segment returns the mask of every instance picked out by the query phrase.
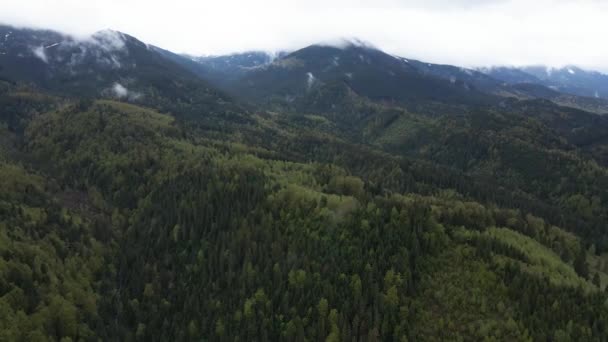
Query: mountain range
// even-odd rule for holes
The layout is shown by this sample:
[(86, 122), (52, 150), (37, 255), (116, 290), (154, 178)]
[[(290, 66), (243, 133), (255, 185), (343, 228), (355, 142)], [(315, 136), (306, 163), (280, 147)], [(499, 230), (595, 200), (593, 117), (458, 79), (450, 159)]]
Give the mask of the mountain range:
[[(608, 112), (608, 76), (595, 71), (586, 71), (573, 66), (556, 69), (545, 67), (501, 67), (470, 69), (447, 65), (432, 64), (390, 55), (357, 40), (345, 41), (338, 46), (315, 45), (292, 52), (269, 53), (254, 51), (223, 56), (196, 57), (176, 54), (144, 43), (129, 35), (111, 30), (100, 31), (84, 39), (78, 39), (52, 31), (21, 30), (3, 25), (0, 29), (0, 56), (4, 70), (0, 70), (0, 76), (9, 80), (26, 80), (48, 88), (64, 88), (69, 92), (88, 95), (101, 93), (133, 98), (151, 91), (155, 82), (162, 82), (166, 74), (182, 76), (184, 83), (198, 83), (196, 87), (204, 87), (206, 83), (244, 99), (260, 101), (272, 95), (281, 94), (288, 102), (314, 88), (337, 82), (345, 82), (357, 93), (375, 100), (397, 101), (411, 98), (444, 96), (466, 100), (492, 96), (547, 99), (558, 104), (600, 113)], [(366, 85), (381, 83), (386, 87), (366, 89)]]
[(106, 29), (83, 39), (51, 31), (0, 26), (0, 341), (235, 341), (239, 340), (334, 341), (604, 341), (608, 333), (608, 119), (607, 75), (578, 68), (504, 67), (470, 69), (395, 56), (356, 40), (335, 44), (319, 43), (295, 51), (272, 53), (253, 51), (222, 56), (189, 56), (147, 44), (128, 34)]

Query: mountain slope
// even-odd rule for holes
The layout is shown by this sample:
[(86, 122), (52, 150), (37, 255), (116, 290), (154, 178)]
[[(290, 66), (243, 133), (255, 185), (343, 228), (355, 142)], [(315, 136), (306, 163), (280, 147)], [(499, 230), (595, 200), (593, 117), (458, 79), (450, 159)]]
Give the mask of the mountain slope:
[(463, 84), (453, 84), (437, 78), (426, 76), (403, 59), (389, 55), (374, 48), (353, 44), (342, 47), (315, 45), (296, 51), (267, 65), (253, 69), (226, 87), (233, 93), (258, 102), (272, 98), (289, 103), (296, 98), (304, 97), (312, 91), (326, 84), (342, 82), (359, 95), (378, 101), (394, 101), (401, 102), (421, 100), (426, 101), (469, 101), (476, 102), (485, 101), (487, 96)]
[[(0, 297), (0, 306), (10, 319), (1, 319), (3, 338), (18, 340), (49, 336), (76, 339), (136, 340), (247, 339), (263, 338), (274, 339), (398, 336), (414, 340), (475, 339), (491, 336), (497, 339), (552, 339), (557, 331), (572, 326), (570, 336), (591, 340), (605, 333), (603, 322), (608, 319), (604, 293), (588, 280), (578, 261), (586, 252), (580, 239), (532, 215), (473, 202), (453, 192), (436, 197), (415, 194), (431, 187), (439, 192), (447, 178), (436, 170), (415, 175), (420, 165), (397, 164), (391, 156), (363, 147), (322, 137), (324, 149), (315, 151), (313, 138), (305, 144), (303, 127), (282, 126), (282, 137), (265, 136), (265, 143), (277, 139), (284, 151), (264, 152), (254, 144), (236, 144), (229, 135), (213, 141), (191, 130), (184, 135), (176, 119), (149, 109), (113, 101), (103, 100), (35, 115), (28, 121), (20, 154), (31, 159), (49, 181), (48, 196), (64, 209), (53, 209), (65, 216), (55, 226), (46, 224), (51, 233), (38, 242), (40, 229), (23, 231), (28, 243), (56, 253), (41, 260), (56, 260), (51, 268), (10, 248), (9, 272), (0, 275), (12, 292)], [(47, 310), (45, 305), (23, 306), (18, 293), (32, 294), (32, 279), (53, 298)], [(31, 227), (29, 209), (8, 223), (2, 215), (0, 229), (9, 245), (25, 238), (11, 235), (4, 223)], [(34, 204), (4, 189), (0, 201), (7, 208)], [(66, 282), (57, 288), (52, 275), (59, 274)], [(557, 301), (565, 306), (544, 311)], [(301, 153), (300, 161), (285, 162)], [(76, 255), (63, 245), (79, 249)], [(336, 162), (323, 162), (324, 154)], [(442, 328), (428, 322), (433, 317)], [(35, 201), (34, 189), (28, 195)], [(68, 274), (79, 274), (75, 281)]]
[[(99, 52), (99, 58), (120, 61), (120, 69), (92, 59), (61, 83), (55, 77), (66, 70), (59, 53), (47, 53), (47, 64), (36, 55), (10, 55), (19, 63), (43, 62), (41, 76), (34, 73), (27, 85), (25, 68), (0, 84), (0, 341), (197, 341), (202, 340), (375, 341), (379, 340), (420, 341), (602, 341), (608, 334), (608, 233), (608, 159), (600, 158), (607, 149), (608, 117), (563, 107), (539, 98), (489, 95), (469, 83), (486, 77), (450, 66), (417, 66), (366, 46), (350, 45), (342, 49), (324, 46), (309, 47), (244, 73), (253, 83), (237, 94), (263, 103), (249, 111), (204, 87), (194, 64), (121, 35), (126, 51)], [(141, 98), (117, 97), (103, 92), (115, 76), (135, 78), (125, 89), (142, 93)], [(555, 92), (541, 85), (524, 90), (551, 97)], [(76, 42), (76, 56), (97, 57), (81, 51), (88, 43)], [(87, 84), (85, 97), (72, 88), (79, 82)], [(30, 41), (43, 33), (27, 32)], [(449, 78), (458, 75), (466, 80), (452, 82)]]
[(143, 42), (123, 33), (109, 30), (97, 32), (88, 38), (80, 39), (50, 31), (19, 29), (0, 25), (0, 36), (5, 37), (0, 49), (0, 78), (15, 82), (28, 82), (59, 95), (81, 97), (96, 97), (100, 96), (117, 98), (153, 106), (165, 111), (170, 111), (193, 118), (199, 118), (212, 113), (224, 113), (237, 111), (237, 107), (230, 98), (210, 85), (191, 71), (179, 65)]
[(553, 68), (541, 66), (529, 66), (527, 67), (505, 67), (483, 68), (480, 70), (494, 78), (501, 80), (510, 84), (523, 83), (528, 83), (541, 84), (557, 91), (564, 93), (592, 98), (601, 98), (608, 99), (608, 76), (599, 72), (584, 70), (575, 66), (566, 66), (562, 68)]
[(511, 84), (528, 83), (541, 84), (542, 80), (529, 73), (524, 70), (518, 68), (512, 67), (491, 67), (489, 68), (480, 68), (479, 70), (484, 73), (495, 79)]
[(579, 92), (571, 92), (566, 88), (557, 87), (523, 70), (512, 68), (500, 67), (475, 70), (448, 65), (431, 64), (414, 60), (407, 60), (425, 74), (431, 75), (455, 83), (463, 83), (482, 92), (503, 97), (514, 97), (522, 99), (544, 99), (549, 100), (559, 105), (602, 114), (608, 113), (608, 100), (596, 96), (592, 97)]
[(584, 70), (574, 66), (568, 66), (561, 68), (526, 67), (522, 70), (542, 80), (547, 86), (560, 91), (566, 93), (582, 96), (600, 98), (608, 98), (608, 76), (598, 72)]
[[(355, 94), (376, 101), (414, 105), (420, 102), (439, 102), (455, 104), (487, 104), (499, 102), (501, 97), (515, 97), (523, 99), (547, 98), (557, 104), (599, 113), (608, 113), (608, 100), (571, 95), (550, 88), (541, 80), (523, 71), (510, 70), (512, 83), (494, 77), (493, 70), (499, 76), (507, 75), (507, 69), (488, 69), (483, 72), (447, 65), (433, 64), (389, 55), (372, 47), (356, 42), (347, 42), (341, 46), (315, 45), (275, 58), (265, 53), (255, 52), (215, 57), (202, 57), (194, 59), (200, 66), (201, 74), (219, 87), (238, 97), (259, 103), (269, 102), (282, 103), (288, 107), (316, 101), (307, 98), (325, 92), (324, 88), (334, 89), (337, 85), (342, 84)], [(300, 106), (297, 110), (309, 110)]]
[(411, 59), (406, 59), (409, 63), (425, 74), (450, 81), (452, 84), (457, 82), (466, 84), (470, 87), (474, 87), (484, 92), (491, 93), (495, 93), (504, 88), (503, 87), (502, 81), (491, 77), (481, 72), (474, 70), (448, 65), (433, 64)]

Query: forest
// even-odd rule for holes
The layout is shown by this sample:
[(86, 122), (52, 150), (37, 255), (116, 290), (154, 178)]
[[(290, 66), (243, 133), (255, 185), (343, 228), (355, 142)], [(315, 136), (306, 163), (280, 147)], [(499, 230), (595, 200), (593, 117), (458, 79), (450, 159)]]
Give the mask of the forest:
[[(0, 340), (5, 341), (461, 341), (605, 341), (608, 334), (608, 234), (605, 229), (608, 216), (608, 173), (602, 147), (559, 132), (562, 119), (573, 112), (533, 102), (523, 107), (470, 110), (461, 115), (417, 115), (429, 105), (397, 106), (350, 98), (330, 113), (318, 104), (338, 88), (330, 87), (314, 95), (315, 101), (257, 110), (232, 105), (228, 111), (198, 102), (192, 111), (208, 110), (200, 117), (172, 115), (188, 105), (167, 106), (165, 100), (148, 95), (149, 102), (137, 104), (114, 100), (63, 96), (22, 84), (0, 82)], [(451, 105), (437, 104), (446, 114), (459, 111)], [(524, 116), (523, 110), (542, 114)]]

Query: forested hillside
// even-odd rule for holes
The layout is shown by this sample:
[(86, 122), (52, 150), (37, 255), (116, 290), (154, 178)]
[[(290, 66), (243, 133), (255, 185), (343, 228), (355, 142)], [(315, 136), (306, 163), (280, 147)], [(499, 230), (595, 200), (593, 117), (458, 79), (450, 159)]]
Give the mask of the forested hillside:
[[(135, 99), (95, 90), (86, 95), (20, 78), (0, 81), (0, 341), (573, 341), (605, 341), (608, 334), (608, 139), (608, 118), (544, 100), (490, 96), (426, 74), (415, 80), (441, 86), (449, 96), (413, 92), (391, 100), (370, 92), (378, 72), (355, 63), (357, 55), (350, 62), (371, 75), (367, 82), (333, 80), (331, 74), (306, 90), (306, 81), (281, 72), (280, 78), (299, 92), (290, 102), (270, 87), (253, 90), (270, 93), (262, 102), (246, 103), (251, 93), (229, 98), (173, 60), (158, 60), (168, 68), (148, 85), (138, 69), (124, 71), (148, 92)], [(258, 70), (245, 76), (257, 81)], [(308, 59), (303, 53), (286, 58)], [(472, 96), (456, 101), (452, 96)]]

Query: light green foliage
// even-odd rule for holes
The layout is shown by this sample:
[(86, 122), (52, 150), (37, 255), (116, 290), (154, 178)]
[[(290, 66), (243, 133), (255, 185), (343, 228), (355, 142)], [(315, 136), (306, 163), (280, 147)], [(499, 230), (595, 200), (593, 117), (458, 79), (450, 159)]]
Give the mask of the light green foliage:
[[(256, 113), (232, 117), (230, 113), (197, 113), (201, 120), (183, 121), (151, 109), (113, 101), (63, 103), (47, 113), (38, 112), (22, 122), (24, 145), (19, 148), (22, 164), (5, 154), (0, 167), (0, 270), (0, 340), (18, 341), (55, 340), (321, 340), (397, 340), (401, 341), (597, 339), (606, 334), (605, 294), (575, 273), (574, 260), (584, 269), (585, 235), (565, 232), (554, 219), (555, 208), (570, 208), (565, 220), (602, 218), (602, 193), (587, 183), (594, 176), (600, 182), (603, 170), (597, 164), (577, 164), (582, 157), (561, 151), (548, 153), (545, 135), (532, 143), (528, 138), (535, 124), (527, 122), (519, 126), (496, 113), (488, 123), (471, 115), (464, 124), (442, 116), (432, 119), (388, 105), (373, 104), (341, 87), (356, 113)], [(560, 183), (559, 188), (538, 177), (545, 170), (530, 161), (547, 156), (563, 158), (569, 170), (547, 176)], [(429, 158), (425, 161), (411, 160), (361, 142), (404, 149)], [(569, 177), (583, 170), (581, 199), (567, 187)], [(498, 173), (514, 187), (506, 189), (486, 176), (489, 171)], [(605, 270), (600, 257), (589, 257), (591, 272)], [(527, 164), (510, 158), (520, 152)], [(188, 106), (183, 98), (176, 108)], [(545, 193), (556, 197), (540, 200)]]
[(425, 132), (431, 125), (433, 121), (430, 119), (404, 112), (399, 114), (397, 118), (387, 127), (382, 130), (380, 135), (375, 141), (375, 143), (389, 147), (400, 146), (407, 146), (412, 143), (415, 139), (424, 139)]
[(43, 340), (42, 336), (56, 336), (66, 341), (91, 334), (99, 315), (98, 306), (99, 295), (96, 291), (95, 276), (102, 269), (104, 252), (92, 236), (90, 222), (71, 211), (58, 209), (46, 189), (45, 181), (42, 177), (30, 174), (18, 165), (5, 164), (0, 166), (0, 257), (0, 332), (0, 339), (13, 341), (26, 340)]
[(465, 340), (470, 340), (493, 337), (498, 340), (516, 340), (521, 341), (530, 340), (522, 324), (514, 320), (515, 308), (510, 305), (505, 308), (505, 303), (500, 301), (507, 299), (507, 288), (491, 270), (489, 266), (476, 260), (472, 249), (465, 247), (458, 247), (444, 252), (435, 259), (429, 260), (433, 272), (423, 279), (420, 288), (422, 293), (415, 307), (420, 310), (416, 316), (416, 322), (420, 325), (419, 340), (452, 340), (459, 336), (463, 336)]
[(522, 263), (522, 269), (543, 277), (548, 277), (551, 281), (557, 285), (565, 285), (575, 287), (581, 286), (588, 289), (590, 285), (586, 280), (579, 277), (574, 270), (572, 266), (563, 262), (555, 252), (529, 237), (505, 228), (491, 228), (487, 230), (486, 234), (524, 253), (528, 258), (530, 263)]

